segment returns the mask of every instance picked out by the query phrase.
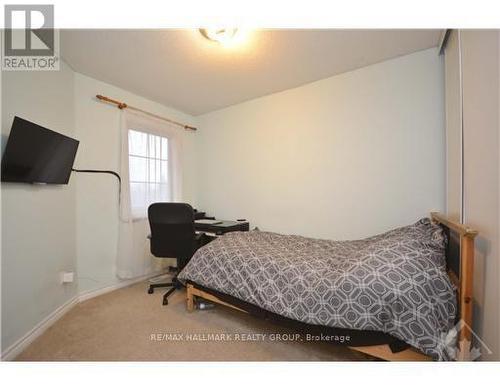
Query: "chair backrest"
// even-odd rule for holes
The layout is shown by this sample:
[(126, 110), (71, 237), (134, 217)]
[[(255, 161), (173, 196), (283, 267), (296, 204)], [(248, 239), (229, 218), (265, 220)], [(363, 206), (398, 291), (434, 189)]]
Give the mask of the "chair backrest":
[(195, 240), (194, 213), (193, 209), (189, 204), (181, 203), (154, 203), (149, 206), (148, 211), (148, 217), (151, 230), (151, 253), (157, 257), (168, 257), (189, 259), (195, 251)]

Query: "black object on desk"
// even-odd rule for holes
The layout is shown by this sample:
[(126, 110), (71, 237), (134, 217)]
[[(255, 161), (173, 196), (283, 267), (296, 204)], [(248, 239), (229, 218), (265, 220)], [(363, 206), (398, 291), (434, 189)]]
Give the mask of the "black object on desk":
[(200, 232), (218, 235), (222, 235), (228, 232), (241, 231), (249, 231), (249, 221), (234, 221), (216, 220), (212, 223), (210, 223), (206, 220), (200, 221), (195, 220), (195, 231)]
[(208, 218), (207, 217), (205, 212), (199, 211), (197, 209), (193, 209), (194, 213), (194, 218), (195, 220), (200, 219)]

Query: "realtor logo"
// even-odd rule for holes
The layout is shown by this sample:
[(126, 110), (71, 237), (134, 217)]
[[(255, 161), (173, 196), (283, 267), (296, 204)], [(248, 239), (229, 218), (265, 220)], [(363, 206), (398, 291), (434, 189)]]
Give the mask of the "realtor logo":
[(59, 70), (59, 60), (58, 56), (59, 46), (59, 39), (58, 32), (54, 28), (54, 5), (40, 5), (5, 5), (4, 12), (5, 21), (4, 42), (2, 54), (2, 70)]

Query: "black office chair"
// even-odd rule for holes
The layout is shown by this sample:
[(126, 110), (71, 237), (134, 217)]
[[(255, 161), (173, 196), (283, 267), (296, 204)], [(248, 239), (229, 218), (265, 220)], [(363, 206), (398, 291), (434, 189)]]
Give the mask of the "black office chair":
[(177, 263), (176, 272), (171, 282), (165, 283), (151, 284), (148, 290), (149, 295), (153, 293), (155, 288), (166, 287), (171, 287), (163, 296), (163, 305), (168, 305), (168, 298), (174, 291), (182, 286), (177, 279), (178, 274), (190, 259), (199, 246), (201, 235), (196, 235), (194, 225), (194, 213), (193, 209), (189, 204), (181, 203), (154, 203), (149, 206), (148, 211), (148, 217), (151, 231), (150, 240), (150, 244), (151, 252), (154, 256), (164, 258), (177, 258)]

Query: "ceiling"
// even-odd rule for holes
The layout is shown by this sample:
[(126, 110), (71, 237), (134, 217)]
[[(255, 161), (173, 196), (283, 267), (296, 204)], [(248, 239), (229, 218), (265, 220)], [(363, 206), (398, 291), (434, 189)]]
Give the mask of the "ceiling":
[(75, 71), (114, 85), (189, 114), (198, 115), (258, 97), (284, 90), (364, 66), (438, 45), (441, 30), (257, 30), (248, 32), (245, 41), (233, 47), (224, 47), (201, 36), (197, 30), (61, 30), (61, 54), (64, 59)]

